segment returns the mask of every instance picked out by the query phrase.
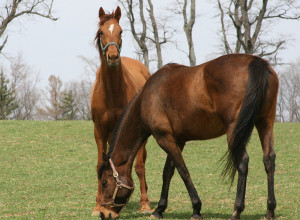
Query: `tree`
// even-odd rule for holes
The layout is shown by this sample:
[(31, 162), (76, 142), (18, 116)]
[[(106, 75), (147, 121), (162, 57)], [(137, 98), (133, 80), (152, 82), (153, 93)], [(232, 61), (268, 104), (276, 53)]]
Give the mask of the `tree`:
[(61, 100), (59, 108), (62, 110), (62, 119), (69, 120), (75, 120), (78, 108), (77, 110), (77, 105), (74, 99), (72, 90), (70, 90), (64, 92)]
[(134, 38), (138, 45), (144, 61), (145, 66), (149, 69), (149, 62), (150, 64), (149, 57), (149, 53), (146, 36), (147, 36), (147, 27), (146, 20), (144, 14), (144, 2), (143, 0), (139, 0), (138, 7), (139, 5), (139, 16), (141, 20), (142, 30), (138, 31), (137, 30), (137, 22), (135, 17), (134, 8), (137, 7), (137, 4), (134, 4), (132, 0), (119, 0), (123, 7), (126, 12), (127, 16), (128, 19), (130, 24), (131, 32)]
[[(147, 0), (149, 9), (147, 6), (144, 6), (144, 0), (139, 0), (137, 3), (132, 0), (119, 0), (125, 10), (130, 24), (131, 32), (133, 36), (139, 47), (138, 54), (142, 54), (145, 65), (149, 68), (151, 59), (149, 58), (150, 51), (154, 45), (155, 51), (154, 60), (158, 61), (157, 62), (157, 68), (162, 67), (163, 63), (163, 59), (161, 47), (164, 44), (171, 42), (171, 39), (175, 30), (167, 25), (168, 18), (165, 13), (164, 15), (160, 14), (159, 17), (160, 17), (159, 22), (155, 18), (159, 16), (154, 14), (154, 7), (151, 0)], [(139, 16), (140, 22), (137, 22), (135, 15), (135, 11), (138, 6)], [(146, 9), (148, 13), (143, 12)], [(138, 25), (141, 23), (142, 28)], [(140, 32), (136, 30), (141, 29)]]
[(0, 55), (2, 51), (2, 50), (5, 46), (8, 40), (8, 35), (5, 35), (5, 32), (10, 25), (11, 25), (13, 21), (26, 15), (31, 16), (37, 16), (53, 20), (58, 20), (52, 14), (52, 8), (54, 0), (3, 0), (1, 4), (0, 5), (0, 40), (3, 42), (0, 42)]
[(218, 8), (220, 12), (221, 30), (222, 45), (226, 54), (231, 53), (239, 53), (243, 52), (249, 54), (255, 54), (262, 57), (267, 57), (271, 62), (276, 63), (279, 50), (283, 49), (286, 42), (285, 38), (275, 39), (268, 38), (268, 33), (271, 22), (280, 19), (299, 19), (300, 17), (299, 11), (297, 11), (298, 6), (296, 5), (295, 0), (280, 0), (272, 2), (268, 0), (257, 1), (253, 0), (234, 0), (224, 1), (218, 0)]
[(279, 94), (277, 106), (278, 118), (282, 121), (296, 122), (300, 122), (300, 61), (296, 62), (298, 63), (294, 63), (289, 66), (283, 73), (279, 75), (280, 83)]
[(177, 10), (176, 8), (175, 13), (177, 14), (181, 14), (184, 22), (183, 27), (186, 37), (188, 45), (188, 56), (190, 64), (190, 66), (195, 66), (196, 64), (196, 57), (194, 47), (193, 39), (192, 37), (193, 27), (195, 23), (196, 15), (196, 5), (195, 0), (190, 0), (189, 6), (190, 8), (190, 16), (188, 19), (188, 0), (182, 0), (184, 1), (176, 0), (177, 3), (180, 9), (181, 10)]
[(62, 96), (62, 82), (59, 77), (57, 77), (53, 75), (51, 75), (48, 79), (48, 83), (49, 87), (47, 87), (48, 93), (49, 93), (48, 97), (45, 93), (46, 100), (47, 100), (49, 105), (45, 104), (45, 109), (41, 108), (39, 108), (39, 113), (40, 115), (44, 115), (52, 119), (57, 120), (61, 118), (62, 116), (61, 108), (60, 107), (60, 103)]
[(38, 75), (34, 73), (33, 69), (25, 63), (21, 54), (19, 54), (16, 58), (12, 59), (10, 66), (10, 75), (12, 80), (11, 82), (12, 88), (15, 94), (16, 100), (18, 107), (14, 110), (12, 118), (20, 120), (33, 120), (37, 112), (37, 105), (40, 98), (40, 90), (38, 89), (38, 85), (39, 79)]
[(8, 118), (11, 114), (17, 107), (17, 103), (15, 101), (14, 91), (10, 88), (8, 87), (9, 85), (9, 80), (7, 79), (6, 78), (4, 74), (3, 69), (1, 69), (0, 76), (0, 118), (1, 120), (5, 119), (9, 119)]

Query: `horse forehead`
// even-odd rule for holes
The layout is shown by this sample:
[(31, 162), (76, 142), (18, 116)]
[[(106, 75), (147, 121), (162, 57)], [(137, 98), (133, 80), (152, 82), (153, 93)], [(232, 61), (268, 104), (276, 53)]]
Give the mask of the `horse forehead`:
[(112, 35), (112, 33), (114, 29), (115, 24), (114, 26), (114, 24), (110, 24), (109, 28), (108, 29)]

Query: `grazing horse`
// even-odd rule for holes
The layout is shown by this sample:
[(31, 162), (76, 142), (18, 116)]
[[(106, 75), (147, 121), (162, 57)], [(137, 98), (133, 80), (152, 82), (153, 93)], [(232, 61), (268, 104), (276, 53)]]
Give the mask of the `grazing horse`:
[(238, 171), (238, 180), (236, 198), (231, 219), (240, 219), (240, 215), (244, 208), (245, 193), (249, 159), (246, 148), (254, 126), (257, 128), (263, 151), (263, 159), (268, 182), (267, 219), (275, 219), (274, 211), (276, 206), (274, 191), (275, 154), (273, 144), (273, 128), (275, 117), (278, 86), (278, 77), (267, 61), (255, 56), (244, 54), (234, 54), (223, 56), (211, 61), (195, 67), (188, 67), (176, 64), (170, 64), (163, 67), (150, 77), (142, 89), (132, 100), (123, 113), (118, 127), (114, 130), (109, 152), (99, 170), (103, 182), (101, 206), (101, 219), (117, 218), (121, 209), (128, 201), (133, 189), (133, 181), (131, 175), (132, 166), (134, 158), (144, 141), (152, 134), (158, 144), (167, 154), (163, 175), (163, 182), (161, 194), (158, 206), (152, 214), (152, 218), (161, 218), (167, 206), (169, 185), (176, 167), (186, 187), (192, 202), (193, 210), (192, 219), (201, 219), (201, 207), (202, 203), (193, 184), (183, 158), (182, 151), (187, 141), (192, 140), (203, 140), (215, 138), (227, 134), (228, 152), (225, 161), (224, 175), (227, 175), (233, 181), (236, 171)]
[[(110, 142), (113, 129), (117, 121), (123, 110), (132, 98), (141, 88), (150, 76), (149, 70), (139, 61), (125, 57), (120, 57), (120, 53), (122, 44), (122, 37), (121, 39), (122, 30), (119, 24), (119, 20), (121, 16), (121, 11), (119, 7), (111, 14), (106, 14), (101, 6), (99, 11), (100, 25), (95, 38), (100, 53), (101, 61), (101, 65), (96, 74), (96, 78), (91, 95), (91, 107), (92, 119), (94, 123), (94, 135), (98, 150), (97, 174), (103, 160), (102, 153), (107, 151), (107, 142)], [(140, 181), (142, 213), (150, 213), (149, 201), (147, 194), (147, 186), (145, 176), (145, 163), (146, 157), (145, 142), (139, 151), (136, 158), (135, 168)], [(101, 180), (98, 178), (98, 191), (96, 199), (97, 203), (92, 215), (99, 215), (100, 211), (101, 190), (102, 186)]]

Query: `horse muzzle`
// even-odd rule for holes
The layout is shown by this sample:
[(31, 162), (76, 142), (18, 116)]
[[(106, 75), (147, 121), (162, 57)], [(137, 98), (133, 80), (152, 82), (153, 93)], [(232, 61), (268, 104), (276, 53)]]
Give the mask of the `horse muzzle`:
[(111, 55), (109, 53), (107, 56), (107, 64), (111, 67), (117, 67), (120, 63), (120, 56), (118, 52), (116, 55), (109, 56)]
[(100, 209), (100, 218), (103, 220), (113, 219), (117, 219), (120, 215), (119, 214), (114, 212), (114, 211), (109, 210), (102, 206)]

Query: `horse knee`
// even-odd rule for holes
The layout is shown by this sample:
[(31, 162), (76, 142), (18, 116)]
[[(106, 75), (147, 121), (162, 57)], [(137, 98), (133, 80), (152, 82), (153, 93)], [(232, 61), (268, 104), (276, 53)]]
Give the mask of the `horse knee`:
[(248, 169), (249, 157), (247, 153), (245, 153), (239, 165), (237, 171), (238, 169), (239, 175), (247, 175), (248, 171)]
[(137, 163), (135, 163), (135, 170), (138, 177), (143, 177), (141, 176), (145, 175), (145, 166)]

